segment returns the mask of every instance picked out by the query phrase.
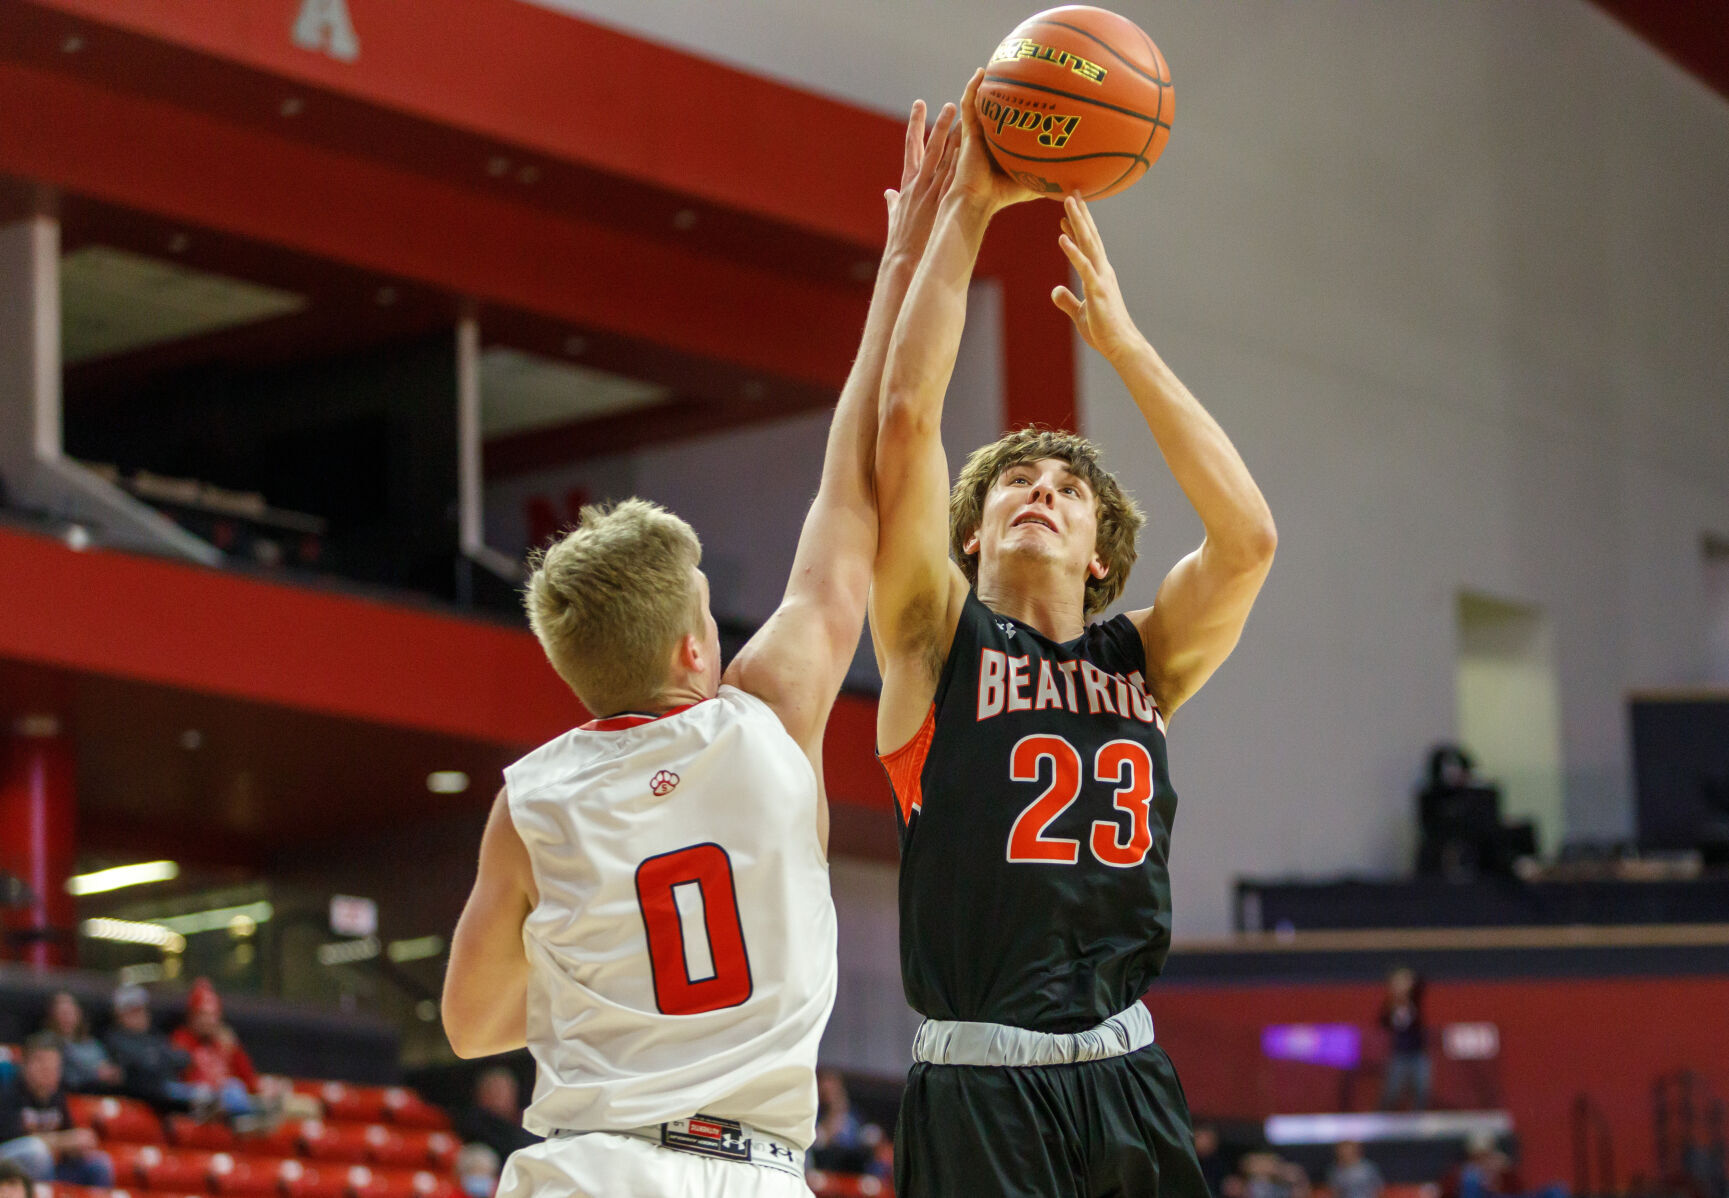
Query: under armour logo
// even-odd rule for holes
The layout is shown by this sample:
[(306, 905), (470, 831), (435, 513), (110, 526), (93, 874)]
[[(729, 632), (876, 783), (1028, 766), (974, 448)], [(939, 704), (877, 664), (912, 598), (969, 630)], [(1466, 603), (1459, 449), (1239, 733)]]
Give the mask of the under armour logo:
[(790, 1162), (795, 1162), (799, 1159), (791, 1148), (779, 1143), (768, 1142), (764, 1144), (768, 1156), (784, 1158)]
[(1012, 638), (1016, 633), (1017, 629), (1013, 622), (1002, 619), (996, 621), (998, 628), (1003, 631), (1007, 637)]
[(667, 794), (677, 786), (681, 780), (678, 774), (665, 770), (661, 770), (654, 775), (650, 783), (651, 792), (657, 797), (661, 797)]

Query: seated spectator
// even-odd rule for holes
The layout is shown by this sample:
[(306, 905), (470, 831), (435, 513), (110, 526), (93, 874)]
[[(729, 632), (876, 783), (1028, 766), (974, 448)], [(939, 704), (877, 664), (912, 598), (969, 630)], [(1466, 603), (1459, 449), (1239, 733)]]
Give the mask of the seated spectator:
[(1510, 1157), (1500, 1150), (1493, 1134), (1486, 1132), (1476, 1132), (1467, 1140), (1465, 1160), (1458, 1170), (1456, 1184), (1443, 1184), (1443, 1192), (1463, 1198), (1566, 1198), (1567, 1188), (1557, 1183), (1537, 1190), (1528, 1190)]
[(501, 1162), (497, 1153), (484, 1143), (465, 1144), (456, 1157), (455, 1170), (459, 1184), (467, 1198), (492, 1198), (496, 1191), (501, 1169)]
[(1287, 1161), (1270, 1151), (1257, 1151), (1244, 1154), (1239, 1163), (1240, 1186), (1227, 1188), (1236, 1191), (1244, 1198), (1308, 1198), (1312, 1186), (1306, 1172), (1297, 1164)]
[(74, 995), (63, 990), (51, 998), (42, 1032), (57, 1043), (63, 1056), (62, 1083), (65, 1090), (74, 1093), (96, 1093), (113, 1091), (121, 1082), (123, 1074), (110, 1058), (102, 1043), (90, 1034), (83, 1008)]
[(1354, 1141), (1345, 1141), (1335, 1146), (1335, 1162), (1328, 1175), (1328, 1184), (1335, 1198), (1379, 1198), (1384, 1188), (1384, 1179), (1378, 1167), (1365, 1157), (1362, 1144)]
[(253, 1097), (259, 1088), (259, 1079), (248, 1056), (231, 1027), (222, 1021), (221, 1000), (208, 979), (199, 978), (188, 994), (185, 1023), (172, 1034), (170, 1043), (187, 1055), (188, 1061), (179, 1079), (193, 1087), (200, 1100), (210, 1095), (222, 1113), (234, 1118), (254, 1118), (261, 1112)]
[(25, 1171), (16, 1163), (10, 1160), (0, 1160), (0, 1198), (33, 1198), (33, 1181)]
[(488, 1146), (503, 1160), (516, 1150), (540, 1142), (540, 1138), (527, 1131), (522, 1125), (522, 1110), (519, 1099), (519, 1085), (516, 1076), (510, 1069), (501, 1066), (486, 1069), (476, 1078), (472, 1105), (455, 1116), (454, 1125), (459, 1136), (466, 1142), (477, 1142)]
[(0, 1160), (12, 1161), (35, 1181), (52, 1180), (74, 1185), (105, 1187), (113, 1185), (113, 1166), (107, 1155), (99, 1151), (94, 1131), (72, 1126), (61, 1082), (62, 1055), (54, 1038), (39, 1033), (25, 1042), (19, 1078), (0, 1095)]
[(852, 1108), (843, 1075), (832, 1067), (817, 1070), (818, 1114), (809, 1160), (812, 1167), (829, 1171), (859, 1174), (870, 1172), (877, 1145), (883, 1138), (880, 1127), (862, 1122)]
[(114, 1020), (106, 1036), (106, 1045), (110, 1056), (122, 1073), (119, 1091), (147, 1103), (160, 1112), (182, 1112), (192, 1109), (201, 1095), (197, 1088), (179, 1079), (191, 1062), (190, 1054), (172, 1044), (168, 1036), (152, 1027), (146, 991), (138, 985), (126, 985), (116, 990), (112, 999)]
[(1217, 1128), (1207, 1123), (1201, 1123), (1194, 1126), (1193, 1139), (1197, 1159), (1209, 1192), (1217, 1198), (1224, 1194), (1224, 1184), (1230, 1172), (1224, 1158)]

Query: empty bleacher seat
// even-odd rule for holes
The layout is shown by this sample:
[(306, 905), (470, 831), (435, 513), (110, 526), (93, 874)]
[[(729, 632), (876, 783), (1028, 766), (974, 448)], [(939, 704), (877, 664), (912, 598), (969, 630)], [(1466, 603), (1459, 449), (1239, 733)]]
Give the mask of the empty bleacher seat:
[(377, 1168), (371, 1170), (370, 1181), (364, 1186), (355, 1188), (350, 1198), (454, 1198), (459, 1192), (455, 1182), (447, 1175), (437, 1174), (428, 1170), (413, 1170)]
[(459, 1145), (451, 1135), (443, 1132), (375, 1125), (367, 1129), (368, 1160), (380, 1165), (409, 1168), (440, 1167), (448, 1168), (452, 1164)]
[(427, 1130), (448, 1131), (451, 1125), (449, 1115), (442, 1109), (426, 1101), (413, 1091), (404, 1087), (390, 1087), (384, 1091), (384, 1103), (388, 1120), (397, 1126), (422, 1128)]
[(359, 1124), (336, 1124), (319, 1121), (306, 1121), (301, 1128), (301, 1147), (306, 1156), (312, 1160), (342, 1163), (362, 1163), (371, 1159), (371, 1141), (375, 1133), (374, 1129), (383, 1130), (379, 1125)]
[(387, 1087), (350, 1084), (338, 1081), (323, 1081), (300, 1079), (293, 1082), (295, 1092), (316, 1098), (323, 1106), (325, 1119), (334, 1122), (377, 1122), (384, 1118), (387, 1110)]
[(276, 1195), (281, 1189), (284, 1167), (288, 1162), (281, 1158), (218, 1153), (211, 1158), (210, 1187), (215, 1194), (240, 1198), (263, 1198)]
[(102, 1140), (144, 1144), (161, 1144), (165, 1142), (161, 1121), (149, 1106), (135, 1099), (81, 1095), (67, 1095), (68, 1112), (74, 1125), (94, 1129)]
[(216, 1151), (232, 1149), (236, 1143), (235, 1133), (226, 1123), (218, 1120), (198, 1120), (189, 1115), (175, 1114), (167, 1118), (167, 1136), (176, 1146)]
[(172, 1147), (143, 1146), (134, 1161), (135, 1173), (142, 1188), (158, 1191), (204, 1192), (208, 1187), (211, 1175), (213, 1152)]
[(820, 1171), (812, 1171), (807, 1174), (807, 1183), (817, 1198), (892, 1198), (892, 1187), (874, 1176)]
[(371, 1172), (365, 1165), (346, 1165), (336, 1162), (320, 1164), (305, 1164), (291, 1159), (282, 1165), (282, 1192), (285, 1198), (347, 1198), (352, 1190), (370, 1183)]
[(305, 1125), (313, 1121), (287, 1120), (266, 1131), (251, 1133), (238, 1137), (234, 1152), (257, 1156), (291, 1157), (300, 1154)]

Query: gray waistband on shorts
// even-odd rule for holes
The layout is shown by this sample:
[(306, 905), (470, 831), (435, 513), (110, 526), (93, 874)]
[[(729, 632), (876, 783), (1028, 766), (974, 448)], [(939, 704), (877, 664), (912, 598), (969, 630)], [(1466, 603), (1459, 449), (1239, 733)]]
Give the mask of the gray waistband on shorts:
[(1020, 1067), (1066, 1064), (1110, 1058), (1138, 1051), (1154, 1042), (1154, 1026), (1149, 1010), (1140, 1002), (1090, 1030), (1071, 1034), (1053, 1034), (993, 1023), (927, 1020), (919, 1028), (913, 1046), (914, 1061), (933, 1064)]
[(693, 1117), (639, 1128), (590, 1132), (555, 1128), (549, 1138), (563, 1139), (586, 1135), (622, 1135), (641, 1140), (675, 1151), (774, 1169), (804, 1178), (804, 1152), (791, 1143), (743, 1123), (699, 1114)]

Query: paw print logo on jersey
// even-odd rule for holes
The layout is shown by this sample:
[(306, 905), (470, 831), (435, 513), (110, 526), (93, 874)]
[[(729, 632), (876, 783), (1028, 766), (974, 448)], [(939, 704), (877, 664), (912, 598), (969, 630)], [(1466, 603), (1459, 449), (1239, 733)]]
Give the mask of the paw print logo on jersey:
[(671, 792), (680, 783), (680, 777), (675, 773), (665, 770), (661, 770), (654, 775), (650, 782), (650, 788), (655, 797), (661, 797)]

